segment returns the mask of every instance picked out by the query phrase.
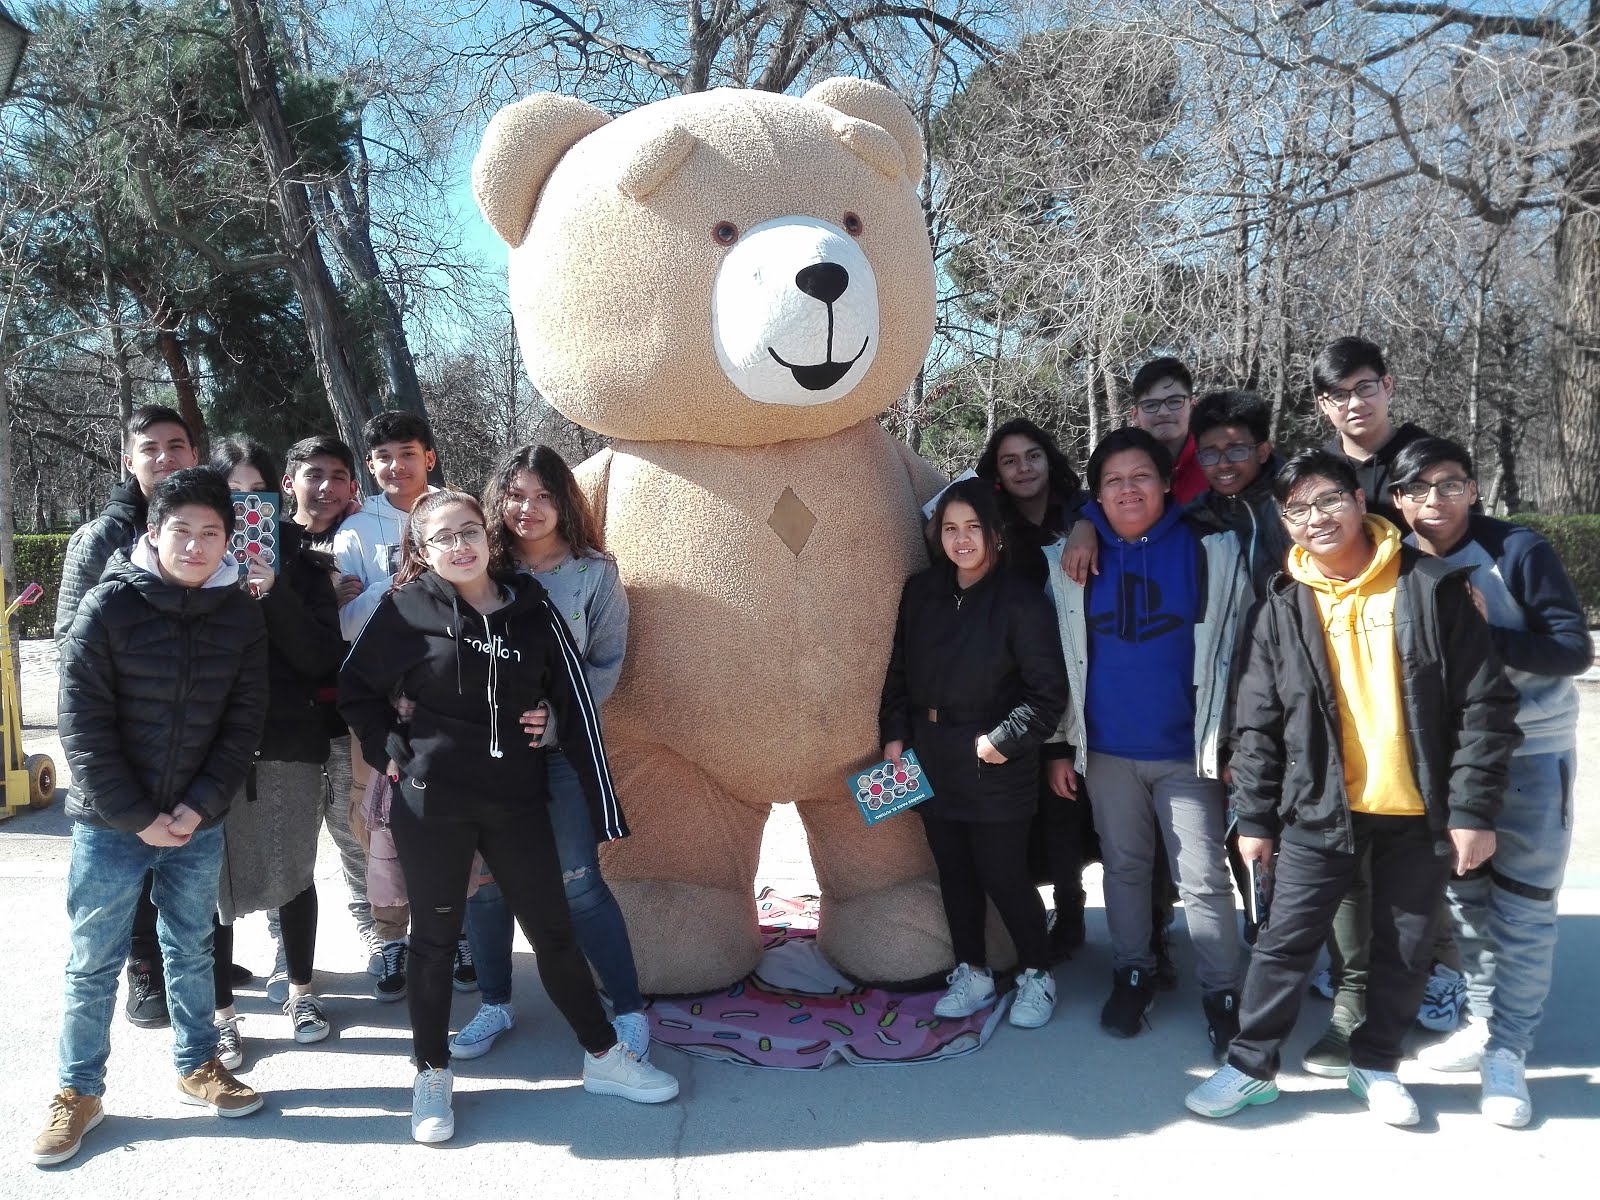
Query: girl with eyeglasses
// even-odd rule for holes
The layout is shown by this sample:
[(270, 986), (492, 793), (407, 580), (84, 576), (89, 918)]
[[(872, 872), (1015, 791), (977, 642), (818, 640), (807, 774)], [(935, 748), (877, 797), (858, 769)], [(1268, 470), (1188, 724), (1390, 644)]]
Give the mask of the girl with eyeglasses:
[[(528, 445), (510, 454), (495, 468), (484, 491), (491, 561), (496, 568), (530, 577), (543, 586), (571, 634), (593, 702), (598, 707), (611, 695), (621, 670), (627, 635), (628, 603), (615, 561), (603, 549), (602, 533), (566, 463), (550, 447)], [(594, 968), (617, 1016), (614, 1023), (621, 1040), (642, 1059), (649, 1054), (649, 1027), (627, 930), (620, 908), (600, 872), (595, 834), (577, 773), (564, 750), (552, 746), (547, 755), (549, 806), (566, 893), (581, 950)], [(462, 1058), (480, 1057), (515, 1023), (511, 1000), (512, 917), (497, 882), (482, 882), (467, 907), (467, 928), (481, 993), (480, 1010), (452, 1041), (453, 1054)]]
[[(413, 1091), (412, 1137), (423, 1142), (445, 1141), (454, 1131), (448, 1028), (453, 966), (474, 857), (481, 854), (536, 951), (541, 981), (583, 1047), (584, 1089), (646, 1102), (667, 1101), (677, 1094), (677, 1082), (621, 1045), (600, 1004), (572, 927), (548, 804), (545, 751), (526, 734), (538, 705), (547, 704), (586, 799), (596, 839), (625, 836), (626, 827), (611, 785), (594, 704), (569, 632), (537, 581), (491, 568), (487, 520), (477, 501), (461, 492), (439, 491), (420, 498), (411, 512), (394, 588), (385, 596), (351, 651), (340, 674), (340, 708), (370, 762), (386, 762), (392, 791), (388, 820), (413, 904), (408, 996), (417, 1073)], [(392, 697), (405, 696), (411, 717), (402, 724)]]

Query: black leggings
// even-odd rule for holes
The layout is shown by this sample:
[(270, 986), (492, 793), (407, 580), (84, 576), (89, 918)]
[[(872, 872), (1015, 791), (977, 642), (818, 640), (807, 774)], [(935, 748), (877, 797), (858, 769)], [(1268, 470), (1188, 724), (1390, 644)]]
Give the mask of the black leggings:
[(162, 955), (157, 932), (158, 913), (151, 897), (153, 873), (147, 871), (136, 907), (130, 946), (130, 958), (135, 961), (153, 964), (157, 978), (161, 975)]
[(407, 804), (420, 796), (407, 781), (391, 805), (390, 827), (410, 899), (411, 923), (407, 994), (417, 1068), (449, 1066), (448, 1030), (452, 995), (452, 973), (457, 944), (462, 933), (467, 891), (474, 853), (481, 853), (511, 910), (534, 948), (540, 981), (586, 1051), (598, 1056), (616, 1044), (616, 1036), (599, 1002), (587, 962), (579, 949), (565, 896), (562, 873), (547, 809), (537, 804), (504, 811), (486, 810), (466, 820), (443, 820), (416, 815)]
[[(279, 919), (290, 983), (301, 986), (308, 985), (312, 981), (313, 960), (318, 918), (318, 898), (314, 883), (279, 908)], [(213, 969), (215, 1004), (218, 1009), (227, 1008), (234, 1000), (231, 978), (234, 943), (234, 934), (232, 925), (223, 925), (214, 918)]]
[(957, 960), (979, 968), (987, 965), (985, 942), (986, 898), (992, 900), (1015, 945), (1020, 967), (1046, 969), (1049, 958), (1044, 906), (1027, 870), (1027, 855), (1031, 818), (1006, 822), (976, 822), (938, 819), (922, 816), (928, 843), (937, 868), (942, 899)]

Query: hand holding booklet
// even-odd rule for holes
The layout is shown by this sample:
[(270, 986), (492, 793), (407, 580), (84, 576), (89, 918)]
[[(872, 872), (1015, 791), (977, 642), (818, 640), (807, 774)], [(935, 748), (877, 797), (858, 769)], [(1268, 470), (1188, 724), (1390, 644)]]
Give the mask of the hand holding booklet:
[(874, 825), (903, 810), (930, 798), (934, 795), (914, 751), (908, 749), (903, 754), (899, 764), (886, 760), (848, 778), (847, 784), (851, 797), (859, 807), (867, 825)]

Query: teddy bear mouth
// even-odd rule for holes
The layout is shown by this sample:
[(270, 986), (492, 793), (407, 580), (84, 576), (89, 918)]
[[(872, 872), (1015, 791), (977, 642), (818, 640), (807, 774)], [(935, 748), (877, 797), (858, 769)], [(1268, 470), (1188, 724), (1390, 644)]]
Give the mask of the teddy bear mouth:
[(836, 361), (831, 358), (831, 343), (828, 360), (819, 364), (796, 364), (788, 362), (769, 346), (768, 351), (773, 360), (790, 371), (796, 382), (802, 387), (810, 391), (822, 391), (831, 388), (849, 372), (865, 352), (870, 342), (870, 336), (865, 338), (861, 347), (853, 357), (845, 361)]

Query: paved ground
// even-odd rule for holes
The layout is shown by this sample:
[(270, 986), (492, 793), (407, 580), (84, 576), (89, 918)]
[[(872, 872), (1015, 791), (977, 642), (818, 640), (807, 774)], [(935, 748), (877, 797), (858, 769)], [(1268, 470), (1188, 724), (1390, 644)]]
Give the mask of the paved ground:
[[(1043, 1031), (1000, 1030), (984, 1051), (954, 1062), (888, 1070), (837, 1066), (813, 1073), (770, 1072), (693, 1060), (661, 1047), (654, 1056), (684, 1082), (680, 1100), (652, 1108), (585, 1094), (578, 1085), (578, 1052), (541, 993), (526, 946), (517, 955), (518, 1026), (487, 1058), (459, 1065), (456, 1140), (437, 1148), (408, 1142), (409, 1080), (404, 1006), (371, 1002), (330, 845), (323, 848), (319, 980), (337, 1036), (312, 1048), (294, 1045), (285, 1019), (253, 987), (240, 991), (248, 1058), (242, 1076), (269, 1096), (265, 1111), (240, 1123), (225, 1123), (174, 1102), (168, 1035), (115, 1023), (107, 1119), (71, 1165), (42, 1172), (20, 1160), (52, 1094), (65, 944), (63, 905), (67, 831), (60, 806), (0, 823), (0, 958), (13, 1047), (0, 1082), (0, 1197), (119, 1197), (148, 1193), (304, 1196), (637, 1196), (902, 1197), (926, 1192), (960, 1197), (1033, 1191), (1094, 1197), (1171, 1197), (1214, 1187), (1331, 1198), (1382, 1184), (1381, 1195), (1508, 1189), (1567, 1196), (1588, 1189), (1600, 1103), (1600, 1047), (1591, 1000), (1600, 990), (1600, 687), (1585, 686), (1576, 852), (1564, 894), (1557, 988), (1530, 1071), (1537, 1116), (1527, 1131), (1498, 1130), (1476, 1115), (1476, 1077), (1456, 1081), (1405, 1065), (1426, 1118), (1417, 1132), (1378, 1126), (1341, 1087), (1289, 1070), (1280, 1102), (1217, 1126), (1186, 1115), (1181, 1095), (1210, 1069), (1193, 979), (1154, 1010), (1152, 1031), (1129, 1044), (1108, 1039), (1095, 1024), (1110, 963), (1101, 913), (1091, 912), (1089, 946), (1058, 972), (1062, 1004)], [(24, 644), (26, 747), (55, 753), (53, 667), (43, 642)], [(802, 891), (811, 886), (799, 824), (780, 811), (769, 828), (761, 881)], [(238, 959), (259, 969), (271, 962), (264, 922), (257, 916), (239, 925)], [(1294, 1063), (1326, 1018), (1326, 1002), (1310, 1001), (1285, 1060)], [(475, 998), (457, 998), (456, 1021), (470, 1017)]]

